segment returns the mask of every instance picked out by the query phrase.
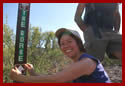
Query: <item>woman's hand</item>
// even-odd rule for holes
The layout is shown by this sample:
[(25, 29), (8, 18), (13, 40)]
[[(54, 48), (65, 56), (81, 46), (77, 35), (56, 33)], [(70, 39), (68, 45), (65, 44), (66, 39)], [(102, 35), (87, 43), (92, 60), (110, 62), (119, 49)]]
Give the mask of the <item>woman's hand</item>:
[(29, 74), (35, 76), (33, 75), (37, 75), (36, 74), (34, 71), (33, 65), (28, 63), (23, 65), (25, 66), (24, 67), (28, 70)]
[(17, 80), (18, 76), (22, 74), (21, 73), (18, 69), (17, 67), (16, 67), (12, 69), (10, 73), (10, 78), (13, 80)]

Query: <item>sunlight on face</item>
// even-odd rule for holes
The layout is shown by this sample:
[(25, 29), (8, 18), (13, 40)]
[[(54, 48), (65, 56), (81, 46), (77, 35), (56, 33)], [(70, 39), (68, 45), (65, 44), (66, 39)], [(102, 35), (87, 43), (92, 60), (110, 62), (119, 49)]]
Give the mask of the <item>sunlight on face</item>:
[(63, 35), (60, 40), (60, 47), (61, 49), (64, 54), (72, 59), (76, 57), (77, 57), (77, 56), (80, 52), (80, 51), (75, 40), (70, 36), (68, 35)]

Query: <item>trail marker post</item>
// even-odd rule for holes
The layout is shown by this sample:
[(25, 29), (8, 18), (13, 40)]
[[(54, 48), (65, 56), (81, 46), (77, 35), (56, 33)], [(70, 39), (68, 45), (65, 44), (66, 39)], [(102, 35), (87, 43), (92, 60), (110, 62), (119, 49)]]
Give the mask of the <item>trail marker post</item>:
[(18, 8), (18, 13), (17, 24), (16, 37), (15, 50), (14, 65), (18, 67), (17, 68), (22, 72), (22, 74), (26, 75), (26, 72), (23, 66), (23, 64), (27, 63), (27, 50), (28, 36), (29, 21), (30, 6), (30, 3), (19, 3)]

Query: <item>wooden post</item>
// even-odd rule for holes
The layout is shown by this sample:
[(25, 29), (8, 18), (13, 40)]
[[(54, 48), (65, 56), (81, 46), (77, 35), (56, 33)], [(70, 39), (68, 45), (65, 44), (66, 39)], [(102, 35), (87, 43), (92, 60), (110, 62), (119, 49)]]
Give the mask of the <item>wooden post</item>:
[(26, 75), (26, 72), (23, 66), (23, 64), (27, 63), (27, 49), (28, 35), (29, 21), (30, 6), (30, 4), (28, 3), (19, 3), (18, 8), (18, 13), (17, 26), (16, 37), (15, 50), (14, 65), (18, 67), (17, 68), (22, 72), (22, 74)]

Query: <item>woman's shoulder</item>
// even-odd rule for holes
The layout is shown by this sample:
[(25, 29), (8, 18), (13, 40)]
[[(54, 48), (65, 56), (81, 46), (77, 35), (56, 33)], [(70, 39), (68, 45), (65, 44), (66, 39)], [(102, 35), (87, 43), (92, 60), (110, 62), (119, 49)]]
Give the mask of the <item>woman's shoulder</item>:
[(80, 60), (85, 59), (90, 61), (91, 62), (92, 61), (93, 63), (93, 61), (97, 63), (98, 63), (98, 59), (91, 55), (85, 53), (81, 55), (79, 59)]

